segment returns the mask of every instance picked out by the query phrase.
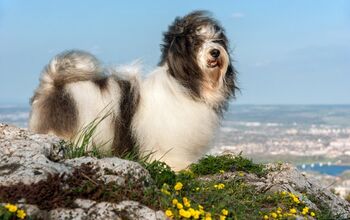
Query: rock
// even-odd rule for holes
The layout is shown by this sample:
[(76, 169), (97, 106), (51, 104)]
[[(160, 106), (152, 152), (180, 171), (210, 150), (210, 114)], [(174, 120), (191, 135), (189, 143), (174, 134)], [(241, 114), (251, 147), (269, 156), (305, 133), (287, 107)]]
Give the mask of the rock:
[(265, 190), (269, 188), (270, 191), (288, 191), (301, 196), (302, 192), (303, 193), (307, 194), (309, 198), (312, 197), (317, 200), (318, 205), (311, 201), (304, 201), (311, 207), (327, 207), (333, 214), (341, 219), (350, 219), (350, 205), (348, 202), (332, 193), (331, 191), (325, 188), (320, 186), (314, 179), (307, 177), (299, 171), (295, 167), (288, 164), (268, 164), (268, 168), (270, 171), (267, 176), (265, 183), (266, 185)]
[[(319, 185), (317, 181), (303, 174), (295, 167), (289, 164), (270, 163), (266, 165), (268, 171), (266, 175), (261, 177), (251, 173), (246, 173), (241, 177), (247, 184), (255, 186), (258, 191), (262, 193), (271, 192), (278, 192), (283, 191), (290, 192), (298, 196), (306, 205), (312, 209), (321, 210), (319, 209), (325, 208), (329, 209), (333, 215), (338, 217), (340, 219), (350, 219), (350, 203), (332, 193), (330, 190)], [(215, 179), (221, 179), (226, 181), (230, 181), (238, 176), (238, 172), (228, 172), (223, 174), (205, 177), (202, 179), (205, 181)], [(307, 197), (303, 196), (304, 193)], [(304, 219), (301, 216), (300, 219)]]
[[(60, 154), (59, 144), (60, 140), (56, 137), (51, 135), (45, 135), (33, 134), (24, 129), (21, 129), (0, 123), (0, 186), (3, 190), (0, 194), (12, 189), (19, 191), (25, 191), (32, 188), (45, 187), (46, 181), (50, 180), (56, 182), (68, 179), (83, 166), (87, 166), (98, 179), (91, 179), (91, 177), (87, 176), (92, 184), (96, 183), (101, 185), (100, 181), (106, 185), (111, 184), (122, 186), (132, 183), (140, 183), (144, 185), (151, 180), (147, 170), (137, 163), (114, 157), (108, 158), (98, 159), (90, 157), (84, 157), (64, 160)], [(132, 219), (165, 219), (164, 212), (153, 210), (135, 201), (122, 201), (118, 203), (102, 202), (97, 202), (89, 200), (77, 199), (74, 202), (74, 208), (70, 207), (64, 207), (47, 210), (34, 205), (26, 204), (26, 199), (21, 199), (17, 204), (21, 207), (25, 206), (28, 214), (44, 219), (124, 219), (129, 216)], [(55, 189), (61, 187), (59, 190), (64, 190), (64, 186), (58, 184)], [(27, 201), (34, 198), (28, 196)], [(50, 186), (46, 186), (51, 191)]]
[(126, 178), (131, 179), (135, 181), (140, 179), (149, 180), (150, 178), (148, 172), (140, 165), (134, 162), (120, 159), (115, 157), (99, 159), (88, 157), (64, 160), (57, 162), (50, 160), (54, 149), (59, 143), (59, 138), (49, 135), (44, 135), (32, 134), (24, 129), (17, 128), (0, 123), (0, 185), (4, 186), (9, 185), (13, 185), (20, 182), (26, 184), (38, 183), (41, 180), (46, 180), (49, 175), (60, 174), (64, 173), (71, 174), (73, 170), (83, 164), (89, 164), (94, 168), (99, 168), (98, 172), (106, 182), (117, 181), (120, 185), (124, 184)]
[(68, 173), (71, 171), (70, 167), (60, 163), (55, 163), (48, 158), (53, 145), (58, 143), (59, 139), (53, 136), (32, 134), (28, 132), (24, 129), (20, 129), (6, 125), (0, 123), (0, 185), (9, 185), (21, 182), (25, 184), (37, 183), (41, 180), (45, 180), (48, 176), (48, 174), (63, 173)]
[(134, 201), (124, 201), (117, 204), (105, 202), (96, 203), (96, 202), (89, 200), (85, 200), (77, 199), (75, 202), (77, 208), (70, 209), (64, 208), (57, 208), (49, 211), (45, 210), (40, 210), (37, 206), (33, 205), (17, 205), (21, 208), (25, 208), (29, 216), (33, 216), (39, 219), (51, 219), (62, 220), (66, 219), (85, 220), (110, 220), (127, 219), (150, 220), (162, 220), (167, 218), (162, 211), (155, 211)]

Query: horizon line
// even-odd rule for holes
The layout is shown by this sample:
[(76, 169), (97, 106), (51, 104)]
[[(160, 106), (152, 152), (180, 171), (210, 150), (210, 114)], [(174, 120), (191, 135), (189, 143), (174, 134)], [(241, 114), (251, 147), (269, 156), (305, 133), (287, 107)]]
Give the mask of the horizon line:
[[(235, 103), (235, 102), (231, 100), (229, 103), (230, 107), (231, 105), (234, 106), (350, 106), (350, 103)], [(4, 108), (23, 107), (30, 107), (30, 104), (28, 103), (1, 103), (0, 101), (0, 108)]]

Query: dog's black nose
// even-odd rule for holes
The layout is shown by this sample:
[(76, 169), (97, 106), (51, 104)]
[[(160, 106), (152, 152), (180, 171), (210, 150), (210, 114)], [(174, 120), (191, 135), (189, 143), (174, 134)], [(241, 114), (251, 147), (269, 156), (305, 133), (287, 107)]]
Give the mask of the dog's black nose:
[(220, 51), (218, 49), (214, 49), (210, 51), (211, 56), (215, 58), (218, 58), (220, 55)]

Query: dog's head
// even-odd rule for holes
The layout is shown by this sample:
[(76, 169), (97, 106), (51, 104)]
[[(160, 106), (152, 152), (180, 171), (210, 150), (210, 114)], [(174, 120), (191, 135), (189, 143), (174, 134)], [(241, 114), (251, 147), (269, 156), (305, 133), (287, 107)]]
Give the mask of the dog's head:
[(179, 81), (184, 87), (188, 89), (193, 98), (200, 99), (214, 105), (219, 105), (225, 100), (234, 95), (236, 87), (235, 80), (236, 73), (231, 63), (228, 46), (228, 42), (223, 29), (216, 20), (211, 17), (208, 12), (202, 11), (195, 11), (181, 18), (176, 18), (172, 25), (169, 26), (169, 30), (164, 35), (162, 50), (161, 65), (167, 64), (169, 74)]

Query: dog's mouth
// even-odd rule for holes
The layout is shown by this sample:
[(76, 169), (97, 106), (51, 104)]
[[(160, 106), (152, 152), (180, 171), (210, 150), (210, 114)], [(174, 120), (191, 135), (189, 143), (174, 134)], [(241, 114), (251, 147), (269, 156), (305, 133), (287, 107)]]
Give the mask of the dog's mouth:
[(215, 68), (220, 67), (221, 63), (220, 59), (208, 59), (207, 62), (207, 67), (210, 68)]

